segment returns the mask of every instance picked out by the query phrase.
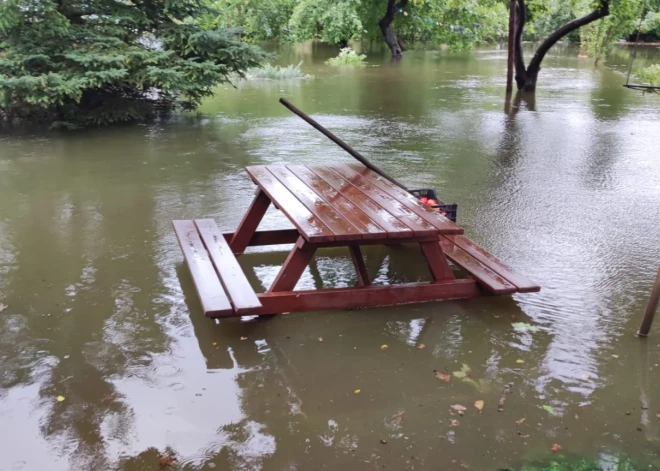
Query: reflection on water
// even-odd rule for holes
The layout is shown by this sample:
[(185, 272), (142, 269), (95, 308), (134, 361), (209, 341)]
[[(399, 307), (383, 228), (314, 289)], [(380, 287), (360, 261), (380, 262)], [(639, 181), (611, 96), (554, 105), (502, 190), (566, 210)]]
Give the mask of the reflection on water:
[[(201, 118), (183, 117), (171, 123), (107, 129), (76, 134), (17, 134), (0, 137), (0, 303), (9, 306), (0, 316), (0, 469), (157, 469), (160, 454), (174, 453), (184, 469), (317, 469), (322, 462), (329, 469), (497, 469), (548, 456), (555, 442), (568, 452), (611, 460), (617, 450), (650, 462), (659, 458), (660, 404), (654, 402), (659, 377), (660, 344), (655, 336), (642, 343), (633, 337), (660, 257), (658, 206), (660, 202), (660, 100), (621, 88), (627, 55), (615, 50), (606, 66), (595, 69), (570, 49), (554, 51), (542, 72), (538, 97), (515, 100), (505, 113), (503, 101), (505, 54), (492, 48), (456, 55), (440, 51), (412, 52), (398, 65), (372, 54), (369, 67), (351, 70), (326, 69), (322, 63), (334, 51), (317, 46), (282, 52), (282, 63), (305, 61), (303, 67), (316, 80), (238, 83), (204, 105)], [(342, 152), (276, 102), (282, 94), (404, 182), (415, 187), (435, 187), (445, 200), (459, 203), (459, 221), (469, 236), (542, 285), (541, 293), (360, 311), (323, 312), (216, 322), (203, 318), (169, 221), (176, 218), (213, 217), (223, 229), (234, 229), (251, 201), (253, 189), (243, 167), (281, 161), (312, 163), (348, 160)], [(370, 276), (378, 283), (429, 279), (415, 247), (369, 247), (364, 250)], [(297, 288), (352, 286), (356, 278), (347, 252), (324, 249), (305, 272)], [(255, 290), (265, 290), (272, 282), (287, 252), (255, 247), (240, 260)], [(261, 227), (280, 228), (286, 220), (271, 211)], [(449, 408), (456, 403), (469, 408), (463, 417)], [(482, 414), (473, 405), (477, 399), (486, 402)], [(513, 329), (516, 321), (537, 327)], [(641, 54), (651, 62), (657, 50)]]

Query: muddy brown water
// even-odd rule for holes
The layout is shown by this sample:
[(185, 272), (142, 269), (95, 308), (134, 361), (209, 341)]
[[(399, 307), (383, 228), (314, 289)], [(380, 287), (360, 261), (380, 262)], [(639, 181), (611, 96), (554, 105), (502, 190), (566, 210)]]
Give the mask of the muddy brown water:
[[(224, 88), (196, 114), (164, 123), (63, 134), (19, 131), (0, 137), (0, 303), (7, 306), (0, 316), (0, 470), (158, 469), (159, 453), (175, 453), (175, 469), (306, 470), (311, 469), (498, 469), (549, 457), (554, 443), (565, 453), (594, 458), (611, 467), (620, 452), (660, 468), (660, 321), (647, 341), (634, 338), (660, 258), (660, 98), (623, 89), (628, 50), (617, 50), (600, 69), (577, 59), (575, 49), (554, 49), (544, 66), (535, 103), (523, 101), (504, 113), (505, 52), (491, 48), (456, 55), (443, 51), (412, 51), (398, 64), (374, 54), (364, 69), (332, 70), (322, 62), (337, 51), (310, 45), (281, 51), (282, 64), (304, 60), (303, 69), (315, 79), (278, 82), (251, 81)], [(351, 158), (276, 102), (283, 95), (411, 187), (435, 187), (445, 200), (459, 203), (459, 220), (467, 235), (543, 286), (541, 293), (358, 311), (337, 311), (283, 315), (264, 322), (249, 318), (216, 323), (203, 317), (169, 221), (176, 218), (213, 217), (222, 229), (234, 229), (251, 200), (254, 189), (243, 169), (246, 165), (279, 162), (348, 162)], [(415, 249), (365, 249), (369, 272), (379, 282), (428, 278)], [(338, 250), (321, 251), (298, 287), (347, 286), (356, 282), (348, 254)], [(241, 261), (257, 289), (264, 289), (273, 279), (286, 253), (271, 247), (244, 256)], [(285, 219), (270, 213), (261, 227), (283, 227)], [(507, 383), (513, 384), (500, 413), (497, 404)], [(657, 49), (647, 49), (640, 60), (660, 59)], [(449, 384), (436, 378), (435, 370), (453, 375)], [(468, 408), (462, 417), (449, 407), (459, 404)], [(480, 414), (473, 403), (485, 401)]]

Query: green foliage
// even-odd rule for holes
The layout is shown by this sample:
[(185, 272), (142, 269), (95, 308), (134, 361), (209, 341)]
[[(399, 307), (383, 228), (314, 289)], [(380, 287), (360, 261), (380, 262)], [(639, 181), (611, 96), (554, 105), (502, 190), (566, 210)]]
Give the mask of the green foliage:
[(643, 82), (655, 86), (660, 86), (660, 64), (654, 64), (640, 71), (636, 74), (637, 78)]
[(336, 66), (359, 66), (364, 65), (364, 59), (366, 59), (366, 55), (362, 54), (358, 55), (354, 50), (349, 47), (341, 49), (339, 54), (337, 57), (328, 59), (326, 62), (327, 65)]
[(300, 0), (294, 8), (289, 23), (291, 40), (301, 42), (311, 39), (317, 39), (330, 44), (345, 44), (350, 40), (360, 37), (364, 29), (358, 11), (361, 4), (360, 0), (335, 0), (331, 1), (307, 0)]
[(293, 12), (294, 6), (298, 4), (298, 0), (216, 0), (212, 2), (214, 10), (212, 15), (205, 16), (205, 22), (214, 28), (238, 28), (245, 39), (252, 41), (275, 39), (288, 36), (287, 26)]
[(301, 67), (302, 61), (296, 65), (291, 65), (284, 67), (278, 65), (274, 66), (270, 64), (267, 64), (261, 67), (248, 69), (245, 75), (249, 78), (274, 80), (295, 79), (304, 79), (312, 77), (302, 72)]
[(114, 0), (92, 0), (82, 3), (65, 0), (5, 0), (0, 6), (0, 79), (1, 114), (9, 119), (18, 118), (55, 123), (65, 127), (81, 127), (144, 119), (176, 108), (193, 109), (220, 83), (227, 82), (232, 74), (242, 75), (246, 69), (259, 65), (265, 58), (263, 52), (237, 40), (230, 32), (203, 28), (192, 18), (208, 11), (198, 0), (159, 0), (149, 3), (118, 2)]
[(582, 45), (582, 53), (599, 58), (607, 47), (614, 41), (626, 37), (635, 31), (639, 23), (640, 17), (642, 14), (643, 0), (616, 0), (610, 6), (610, 15), (581, 29), (580, 33), (580, 37)]

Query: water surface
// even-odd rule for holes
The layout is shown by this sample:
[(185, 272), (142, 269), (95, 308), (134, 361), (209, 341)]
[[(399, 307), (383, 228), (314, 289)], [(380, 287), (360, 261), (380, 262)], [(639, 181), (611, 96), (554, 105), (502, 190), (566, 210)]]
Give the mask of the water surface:
[[(173, 452), (181, 469), (305, 470), (310, 469), (498, 469), (552, 456), (551, 447), (613, 463), (619, 451), (660, 468), (660, 325), (646, 342), (634, 338), (660, 258), (660, 98), (623, 89), (628, 51), (617, 51), (597, 70), (570, 48), (553, 50), (544, 66), (536, 99), (517, 101), (504, 112), (505, 52), (492, 47), (458, 55), (443, 51), (412, 51), (398, 64), (379, 54), (370, 55), (368, 67), (346, 70), (327, 68), (322, 61), (337, 52), (314, 44), (281, 52), (281, 63), (299, 62), (314, 80), (275, 82), (253, 81), (225, 87), (194, 116), (183, 116), (170, 122), (64, 134), (17, 131), (0, 136), (0, 303), (9, 306), (0, 316), (0, 470), (158, 469), (158, 454)], [(223, 230), (235, 229), (251, 200), (254, 188), (243, 169), (247, 165), (280, 162), (318, 163), (351, 161), (343, 152), (276, 102), (283, 95), (410, 187), (435, 187), (445, 200), (459, 203), (459, 221), (468, 236), (544, 287), (540, 293), (357, 311), (317, 312), (215, 323), (203, 317), (169, 220), (212, 217)], [(415, 249), (365, 249), (369, 272), (377, 282), (428, 279)], [(299, 288), (350, 286), (356, 281), (348, 254), (336, 249), (322, 251), (300, 281)], [(286, 254), (271, 246), (240, 258), (257, 290), (271, 284)], [(287, 220), (270, 212), (261, 227), (282, 228)], [(470, 372), (445, 384), (434, 373)], [(508, 383), (513, 385), (501, 413), (496, 406)], [(657, 48), (642, 52), (642, 60), (660, 59)], [(449, 407), (457, 403), (469, 409), (462, 417)], [(534, 331), (513, 327), (513, 322), (533, 325)], [(480, 399), (486, 404), (481, 413), (472, 405)]]

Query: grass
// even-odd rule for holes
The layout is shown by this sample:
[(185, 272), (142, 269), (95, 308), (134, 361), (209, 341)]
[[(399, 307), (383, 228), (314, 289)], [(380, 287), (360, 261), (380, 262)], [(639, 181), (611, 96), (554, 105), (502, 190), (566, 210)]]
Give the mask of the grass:
[(636, 75), (642, 82), (647, 83), (653, 86), (657, 86), (660, 85), (660, 64), (654, 64), (638, 72)]
[(367, 56), (363, 54), (358, 55), (354, 50), (349, 47), (346, 48), (342, 48), (338, 56), (334, 58), (328, 59), (326, 62), (327, 65), (336, 66), (359, 66), (364, 65), (364, 60)]
[(284, 67), (276, 65), (267, 64), (258, 68), (251, 68), (246, 72), (246, 76), (250, 79), (280, 80), (293, 79), (306, 79), (311, 78), (311, 76), (303, 73), (301, 69), (302, 61), (296, 65), (289, 65)]

